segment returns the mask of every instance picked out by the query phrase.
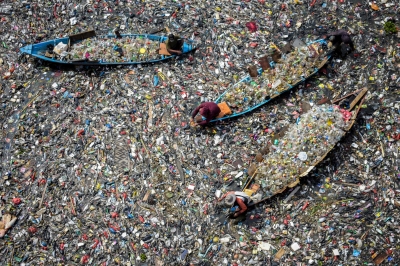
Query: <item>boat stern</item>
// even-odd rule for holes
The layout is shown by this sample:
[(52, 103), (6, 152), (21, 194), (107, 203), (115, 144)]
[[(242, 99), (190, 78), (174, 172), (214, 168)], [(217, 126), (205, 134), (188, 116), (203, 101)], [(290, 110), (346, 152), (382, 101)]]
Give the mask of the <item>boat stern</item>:
[(32, 52), (33, 45), (28, 45), (26, 46), (25, 46), (21, 48), (20, 47), (20, 51), (21, 53), (30, 54), (31, 56)]

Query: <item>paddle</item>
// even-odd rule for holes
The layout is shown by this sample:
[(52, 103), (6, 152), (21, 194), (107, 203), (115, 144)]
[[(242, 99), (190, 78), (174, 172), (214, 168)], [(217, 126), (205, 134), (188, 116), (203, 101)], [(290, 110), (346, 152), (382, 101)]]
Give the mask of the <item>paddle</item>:
[[(164, 27), (160, 29), (156, 29), (150, 32), (150, 34), (155, 34), (163, 31), (167, 29), (168, 29), (168, 27)], [(167, 31), (168, 33), (168, 30)]]

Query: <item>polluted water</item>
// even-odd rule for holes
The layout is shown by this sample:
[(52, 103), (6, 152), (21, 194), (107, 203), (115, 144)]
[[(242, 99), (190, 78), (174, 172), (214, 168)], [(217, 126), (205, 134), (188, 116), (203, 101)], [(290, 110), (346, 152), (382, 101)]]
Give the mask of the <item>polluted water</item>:
[[(400, 73), (399, 1), (323, 0), (164, 1), (106, 0), (12, 1), (1, 1), (0, 88), (1, 92), (0, 265), (351, 265), (399, 265), (400, 147)], [(325, 52), (316, 47), (314, 56), (301, 49), (304, 45), (320, 39), (330, 40), (330, 33), (341, 29), (348, 33), (355, 47), (343, 43), (316, 74), (252, 112), (242, 116), (201, 127), (190, 126), (191, 112), (202, 102), (214, 101), (253, 69), (257, 69), (274, 59), (275, 65), (226, 98), (234, 112), (258, 102), (280, 87), (307, 76), (307, 71), (320, 62)], [(19, 52), (22, 47), (86, 32), (94, 29), (98, 37), (67, 47), (53, 45), (51, 57), (64, 60), (102, 60), (106, 62), (145, 61), (160, 58), (159, 44), (145, 39), (118, 38), (118, 34), (152, 34), (166, 37), (171, 33), (196, 44), (197, 50), (162, 62), (125, 66), (60, 66)], [(249, 206), (243, 218), (231, 219), (231, 209), (216, 200), (228, 191), (257, 190), (256, 183), (261, 187), (252, 196), (255, 202), (272, 194), (276, 195), (261, 203)], [(356, 96), (349, 94), (368, 87), (351, 130), (344, 132), (349, 114), (345, 110)], [(329, 152), (296, 186), (276, 193), (292, 174)], [(252, 176), (250, 167), (257, 165), (257, 174)], [(340, 101), (340, 107), (333, 102), (346, 96), (350, 97)], [(108, 40), (100, 36), (116, 36)]]

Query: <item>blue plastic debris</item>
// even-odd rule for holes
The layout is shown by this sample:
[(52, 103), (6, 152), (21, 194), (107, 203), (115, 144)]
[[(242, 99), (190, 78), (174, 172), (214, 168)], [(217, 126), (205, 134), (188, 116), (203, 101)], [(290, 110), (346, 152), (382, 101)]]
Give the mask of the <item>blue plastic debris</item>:
[(356, 249), (353, 249), (353, 256), (357, 257), (362, 253)]
[(155, 75), (153, 79), (153, 85), (156, 86), (158, 85), (159, 81), (159, 79), (157, 75)]

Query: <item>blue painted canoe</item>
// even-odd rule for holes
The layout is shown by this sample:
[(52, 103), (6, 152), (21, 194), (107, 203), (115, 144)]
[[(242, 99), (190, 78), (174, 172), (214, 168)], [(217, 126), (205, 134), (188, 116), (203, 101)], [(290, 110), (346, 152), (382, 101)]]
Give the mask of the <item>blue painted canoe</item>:
[[(149, 34), (121, 34), (122, 38), (116, 38), (116, 35), (112, 34), (95, 36), (95, 34), (88, 37), (86, 37), (75, 39), (71, 42), (71, 36), (63, 38), (55, 39), (19, 48), (22, 54), (27, 54), (48, 62), (66, 65), (84, 65), (88, 66), (109, 65), (132, 65), (150, 63), (156, 63), (173, 58), (176, 55), (160, 55), (153, 52), (152, 57), (150, 59), (146, 52), (142, 56), (138, 51), (142, 49), (146, 49), (146, 43), (158, 44), (154, 48), (158, 49), (161, 43), (165, 43), (168, 37)], [(69, 59), (63, 59), (54, 52), (52, 57), (47, 53), (49, 49), (49, 46), (55, 47), (60, 43), (72, 46), (67, 48), (72, 50), (76, 46), (83, 46), (82, 43), (86, 42), (86, 45), (89, 41), (103, 43), (107, 43), (109, 47), (101, 47), (105, 49), (100, 52), (96, 51), (98, 47), (87, 47), (92, 53), (96, 53), (98, 58), (94, 58), (89, 52), (86, 59), (84, 54), (82, 55), (75, 55), (76, 58), (70, 59), (73, 55), (70, 53)], [(146, 42), (143, 47), (133, 47), (136, 49), (135, 58), (130, 57), (128, 58), (123, 56), (116, 61), (112, 61), (102, 58), (102, 54), (112, 53), (116, 53), (115, 43), (122, 43), (121, 47), (125, 48), (127, 43), (128, 45), (134, 44), (138, 40)], [(194, 51), (196, 47), (193, 40), (185, 40), (182, 47), (182, 53), (185, 54)], [(71, 52), (67, 50), (66, 52)]]
[[(319, 61), (317, 66), (312, 69), (310, 74), (306, 76), (302, 76), (296, 81), (291, 84), (287, 84), (287, 87), (279, 91), (275, 91), (266, 97), (263, 100), (256, 103), (254, 105), (248, 106), (241, 111), (236, 112), (232, 110), (232, 114), (228, 115), (215, 119), (209, 122), (215, 122), (233, 118), (249, 113), (260, 107), (278, 96), (292, 89), (310, 77), (316, 74), (326, 63), (330, 59), (331, 55), (327, 52), (324, 58), (324, 60)], [(244, 84), (250, 84), (256, 78), (253, 78), (248, 75), (240, 80), (235, 84), (231, 86), (222, 94), (214, 102), (218, 104), (226, 102), (226, 97), (229, 92), (231, 95), (234, 89), (239, 87)], [(305, 46), (308, 47), (314, 44), (321, 45), (327, 45), (327, 42), (325, 40), (321, 39), (309, 43)], [(262, 76), (264, 71), (261, 67), (258, 71), (258, 75)], [(276, 62), (271, 62), (270, 64), (273, 69), (276, 65)], [(246, 97), (242, 100), (246, 102)], [(294, 69), (297, 65), (293, 65)], [(229, 108), (231, 106), (228, 104)]]

